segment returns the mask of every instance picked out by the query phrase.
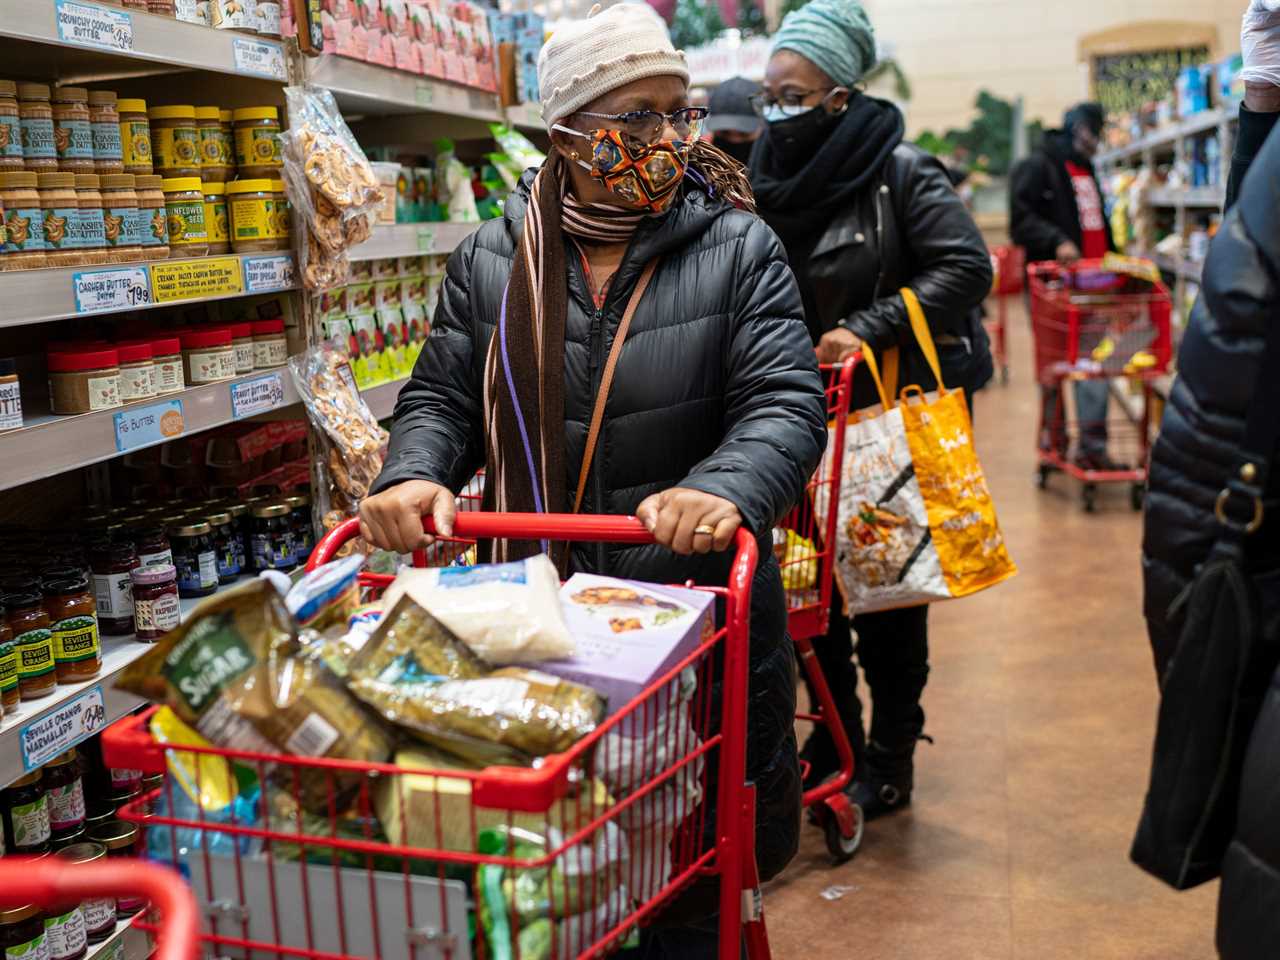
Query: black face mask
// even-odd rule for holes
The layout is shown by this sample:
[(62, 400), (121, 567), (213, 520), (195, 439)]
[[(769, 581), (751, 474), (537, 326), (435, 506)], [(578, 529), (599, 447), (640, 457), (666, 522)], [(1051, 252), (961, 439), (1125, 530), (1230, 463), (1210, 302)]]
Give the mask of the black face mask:
[(838, 114), (831, 114), (820, 104), (800, 114), (768, 122), (765, 135), (768, 139), (776, 160), (785, 171), (796, 171), (803, 167), (821, 147), (843, 115), (843, 111)]
[(729, 141), (713, 136), (713, 144), (718, 148), (743, 165), (747, 165), (751, 152), (754, 146), (754, 141)]

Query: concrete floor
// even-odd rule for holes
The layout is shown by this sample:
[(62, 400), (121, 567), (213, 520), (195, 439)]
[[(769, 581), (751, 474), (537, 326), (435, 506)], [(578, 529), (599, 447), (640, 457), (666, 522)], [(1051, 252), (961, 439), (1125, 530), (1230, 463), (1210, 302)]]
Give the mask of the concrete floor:
[[(766, 891), (766, 914), (774, 956), (783, 960), (1201, 960), (1212, 957), (1216, 884), (1177, 895), (1131, 865), (1128, 850), (1146, 782), (1157, 694), (1140, 609), (1140, 516), (1130, 510), (1127, 488), (1104, 488), (1096, 515), (1082, 513), (1077, 483), (1056, 476), (1045, 493), (1034, 488), (1035, 390), (1030, 371), (1030, 340), (1019, 304), (1013, 303), (1010, 320), (1013, 379), (1009, 386), (994, 385), (978, 395), (975, 422), (979, 449), (1019, 577), (979, 595), (931, 610), (932, 676), (925, 698), (929, 732), (937, 742), (919, 746), (914, 804), (909, 811), (868, 826), (862, 851), (844, 867), (832, 868), (818, 829), (806, 826), (800, 856)], [(847, 887), (840, 899), (823, 899), (824, 888)]]

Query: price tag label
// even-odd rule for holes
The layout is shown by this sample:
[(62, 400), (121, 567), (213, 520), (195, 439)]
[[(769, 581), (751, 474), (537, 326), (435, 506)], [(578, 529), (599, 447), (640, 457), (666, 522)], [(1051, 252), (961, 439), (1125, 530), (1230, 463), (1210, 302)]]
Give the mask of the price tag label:
[(283, 372), (278, 371), (231, 384), (230, 388), (233, 419), (239, 419), (270, 411), (284, 405), (286, 397)]
[(249, 292), (263, 292), (289, 289), (297, 285), (293, 258), (289, 256), (248, 257), (243, 261), (244, 267), (245, 290)]
[(418, 81), (415, 88), (415, 95), (416, 103), (420, 106), (429, 107), (433, 104), (435, 97), (435, 84), (428, 81)]
[(244, 292), (243, 275), (240, 260), (235, 257), (207, 257), (193, 260), (151, 265), (151, 289), (153, 302), (160, 303), (239, 294)]
[(19, 735), (24, 769), (31, 772), (100, 730), (106, 724), (106, 713), (101, 686), (96, 685), (22, 728)]
[(132, 267), (130, 268), (79, 272), (73, 274), (73, 288), (77, 313), (126, 310), (135, 307), (148, 304), (152, 302), (147, 267)]
[(116, 446), (120, 453), (143, 447), (154, 445), (181, 435), (185, 428), (182, 401), (176, 399), (126, 410), (113, 416)]
[(284, 52), (281, 44), (268, 41), (243, 38), (233, 38), (233, 53), (234, 67), (237, 72), (266, 77), (283, 81), (287, 79)]
[(500, 108), (494, 95), (475, 90), (469, 89), (467, 93), (468, 106), (472, 112), (480, 114), (489, 114), (497, 112)]
[(132, 52), (134, 47), (131, 15), (127, 12), (73, 0), (56, 0), (55, 6), (58, 35), (62, 42), (122, 52)]
[(435, 230), (431, 227), (420, 228), (417, 232), (417, 249), (419, 253), (428, 254), (434, 252), (435, 242)]

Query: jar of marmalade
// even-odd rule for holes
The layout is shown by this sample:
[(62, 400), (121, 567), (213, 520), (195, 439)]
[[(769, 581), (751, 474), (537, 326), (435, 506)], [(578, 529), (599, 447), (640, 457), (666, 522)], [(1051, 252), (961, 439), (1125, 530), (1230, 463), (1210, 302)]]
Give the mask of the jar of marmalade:
[(14, 646), (17, 653), (17, 670), (21, 700), (37, 699), (53, 692), (56, 685), (56, 671), (49, 617), (42, 604), (42, 599), (37, 587), (28, 587), (5, 595), (2, 602), (7, 611), (8, 624), (12, 632)]
[(102, 664), (96, 604), (87, 576), (82, 573), (65, 577), (43, 581), (44, 605), (49, 617), (53, 640), (57, 680), (61, 683), (74, 683), (95, 678), (100, 673)]
[(4, 607), (0, 605), (0, 716), (7, 716), (17, 711), (21, 699), (18, 684), (18, 655), (13, 640), (13, 633), (7, 621), (7, 613)]

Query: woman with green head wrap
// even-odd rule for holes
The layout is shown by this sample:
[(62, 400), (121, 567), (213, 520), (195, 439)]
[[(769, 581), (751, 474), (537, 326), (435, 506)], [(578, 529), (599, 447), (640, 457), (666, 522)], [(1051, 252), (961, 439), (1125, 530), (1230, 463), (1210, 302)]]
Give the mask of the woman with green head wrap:
[[(936, 384), (912, 336), (900, 289), (909, 285), (918, 297), (937, 343), (947, 387), (963, 387), (968, 397), (991, 377), (991, 352), (977, 312), (992, 283), (989, 256), (979, 231), (937, 160), (903, 140), (904, 120), (895, 105), (858, 93), (858, 85), (877, 58), (874, 31), (864, 8), (855, 0), (814, 0), (787, 16), (776, 36), (757, 105), (767, 129), (751, 155), (750, 172), (759, 213), (780, 237), (799, 283), (810, 334), (821, 361), (834, 362), (852, 356), (863, 342), (879, 351), (897, 346), (901, 353), (899, 383), (933, 390)], [(920, 700), (928, 673), (927, 606), (852, 617), (859, 657), (874, 702), (869, 738), (862, 725), (850, 621), (836, 600), (827, 637), (817, 643), (817, 653), (855, 751), (855, 778), (850, 793), (869, 819), (909, 804), (913, 785), (913, 754), (925, 722)], [(820, 727), (803, 747), (812, 787), (834, 772), (839, 764), (830, 736)], [(869, 377), (861, 371), (855, 378), (853, 404), (860, 408), (877, 403)]]

